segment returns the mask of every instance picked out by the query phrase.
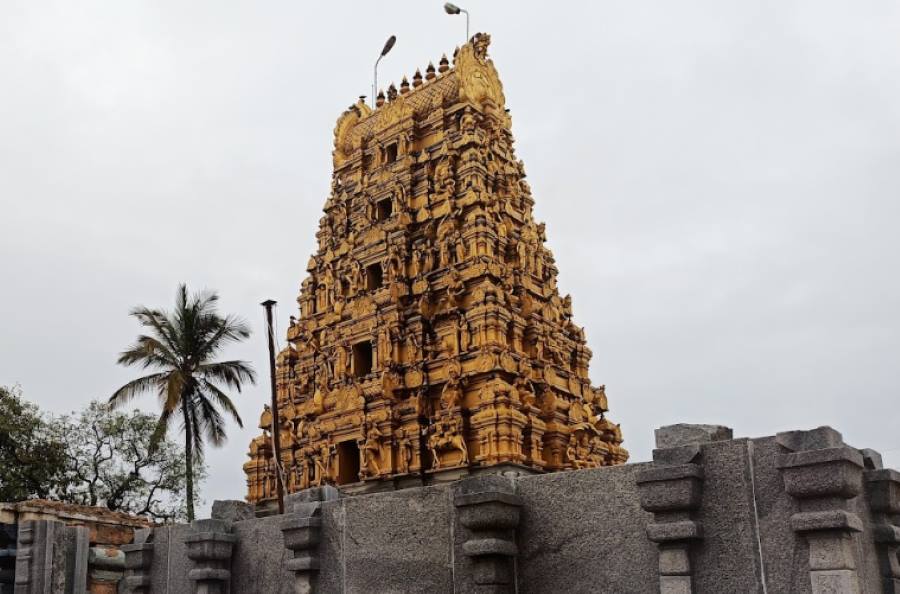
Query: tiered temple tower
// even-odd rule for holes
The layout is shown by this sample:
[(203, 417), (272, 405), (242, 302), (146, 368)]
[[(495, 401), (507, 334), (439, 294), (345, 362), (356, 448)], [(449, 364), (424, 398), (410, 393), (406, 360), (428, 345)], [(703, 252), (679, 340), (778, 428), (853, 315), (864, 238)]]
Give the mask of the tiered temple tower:
[[(300, 314), (287, 331), (288, 346), (277, 357), (277, 394), (280, 410), (283, 477), (288, 492), (319, 484), (402, 484), (437, 476), (457, 476), (483, 468), (512, 466), (546, 472), (618, 464), (628, 460), (619, 426), (607, 420), (605, 387), (592, 387), (588, 378), (589, 351), (582, 328), (573, 323), (571, 297), (558, 295), (554, 257), (544, 245), (546, 228), (532, 219), (533, 201), (522, 162), (515, 158), (510, 120), (498, 74), (487, 54), (490, 36), (479, 33), (455, 53), (452, 67), (446, 58), (379, 96), (373, 111), (361, 100), (343, 113), (336, 124), (332, 190), (317, 232), (319, 250), (310, 258), (299, 298)], [(271, 414), (267, 406), (259, 423), (264, 433), (252, 441), (246, 470), (251, 503), (275, 497), (275, 475), (270, 434)]]

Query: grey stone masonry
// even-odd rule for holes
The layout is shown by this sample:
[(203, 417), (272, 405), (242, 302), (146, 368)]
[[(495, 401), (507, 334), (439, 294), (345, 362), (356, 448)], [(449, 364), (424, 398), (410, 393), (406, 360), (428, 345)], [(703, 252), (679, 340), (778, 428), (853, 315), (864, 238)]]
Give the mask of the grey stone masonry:
[(697, 424), (688, 424), (683, 423), (659, 427), (655, 432), (656, 448), (664, 449), (717, 441), (732, 440), (733, 435), (732, 429), (721, 425)]
[(339, 498), (339, 493), (332, 487), (320, 487), (289, 495), (286, 499), (285, 504), (287, 512), (281, 525), (285, 548), (292, 554), (285, 562), (285, 567), (294, 574), (294, 593), (299, 594), (314, 594), (318, 591), (316, 578), (320, 567), (318, 554), (322, 528), (321, 510), (322, 502)]
[(794, 531), (805, 538), (809, 547), (809, 577), (812, 594), (824, 594), (837, 593), (856, 594), (860, 592), (857, 555), (858, 543), (855, 535), (863, 530), (863, 520), (849, 507), (849, 501), (859, 495), (862, 489), (863, 457), (860, 452), (843, 444), (840, 434), (829, 428), (821, 428), (808, 432), (793, 432), (778, 435), (776, 439), (784, 446), (808, 449), (782, 454), (777, 461), (781, 471), (786, 492), (799, 501), (800, 510), (791, 516), (791, 525)]
[(194, 567), (188, 572), (188, 577), (194, 584), (194, 594), (226, 594), (231, 577), (230, 564), (235, 537), (231, 532), (231, 524), (225, 521), (209, 519), (193, 521), (192, 526), (193, 532), (185, 538), (188, 558), (194, 562)]
[(153, 560), (154, 544), (147, 541), (152, 535), (151, 530), (138, 530), (135, 534), (135, 543), (123, 546), (125, 573), (122, 584), (125, 594), (149, 594), (152, 583), (150, 568)]
[(88, 551), (89, 582), (92, 586), (114, 588), (123, 579), (125, 567), (125, 554), (119, 547), (109, 546), (91, 546)]
[(515, 591), (515, 560), (518, 552), (515, 533), (520, 521), (521, 498), (516, 495), (514, 482), (504, 476), (484, 475), (460, 480), (454, 487), (454, 504), (463, 539), (462, 552), (471, 562), (469, 575), (462, 574), (458, 577), (467, 584), (465, 591), (489, 594), (505, 594)]
[(0, 524), (0, 594), (13, 594), (14, 590), (15, 574), (15, 566), (17, 547), (17, 524)]
[(211, 513), (211, 518), (231, 522), (235, 522), (255, 518), (254, 507), (247, 502), (234, 500), (217, 500), (213, 502)]
[(52, 547), (57, 529), (62, 529), (62, 524), (57, 522), (43, 521), (26, 521), (19, 526), (15, 576), (15, 594), (22, 594), (51, 592)]
[[(118, 592), (149, 594), (225, 593), (230, 594), (653, 594), (900, 594), (900, 473), (883, 467), (878, 453), (847, 446), (836, 430), (826, 427), (759, 438), (724, 439), (731, 431), (717, 426), (680, 425), (663, 429), (651, 462), (544, 474), (478, 474), (455, 482), (366, 494), (350, 494), (331, 487), (309, 489), (286, 497), (285, 514), (262, 517), (240, 501), (214, 505), (216, 518), (186, 524), (170, 524), (136, 532), (134, 544), (123, 546), (125, 574)], [(89, 555), (84, 529), (70, 529), (54, 522), (36, 521), (18, 525), (15, 594), (64, 594), (83, 592)]]
[(885, 593), (900, 594), (900, 561), (897, 556), (900, 552), (900, 473), (894, 470), (880, 468), (866, 471), (864, 475), (866, 493), (873, 516), (874, 538), (878, 551), (878, 560)]
[(703, 425), (676, 425), (657, 429), (656, 434), (658, 448), (654, 452), (654, 466), (638, 473), (636, 478), (642, 510), (654, 513), (654, 522), (647, 525), (647, 538), (658, 545), (659, 590), (661, 594), (692, 594), (694, 590), (691, 562), (691, 544), (703, 538), (703, 525), (694, 515), (701, 505), (704, 476), (703, 467), (694, 462), (701, 456), (700, 443), (718, 441), (725, 436), (729, 439), (732, 433), (727, 427)]
[(14, 587), (15, 594), (82, 594), (86, 591), (88, 563), (88, 529), (83, 527), (67, 527), (63, 523), (51, 520), (29, 520), (19, 524)]

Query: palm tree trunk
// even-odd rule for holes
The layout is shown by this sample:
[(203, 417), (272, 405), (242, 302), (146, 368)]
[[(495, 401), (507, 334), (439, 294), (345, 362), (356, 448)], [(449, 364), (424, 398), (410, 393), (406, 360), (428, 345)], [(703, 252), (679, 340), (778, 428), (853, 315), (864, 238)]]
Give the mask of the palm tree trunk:
[(187, 395), (183, 393), (181, 405), (184, 419), (185, 449), (186, 482), (187, 512), (187, 521), (191, 523), (194, 519), (194, 513), (193, 452), (192, 448), (193, 444), (191, 425), (188, 410)]

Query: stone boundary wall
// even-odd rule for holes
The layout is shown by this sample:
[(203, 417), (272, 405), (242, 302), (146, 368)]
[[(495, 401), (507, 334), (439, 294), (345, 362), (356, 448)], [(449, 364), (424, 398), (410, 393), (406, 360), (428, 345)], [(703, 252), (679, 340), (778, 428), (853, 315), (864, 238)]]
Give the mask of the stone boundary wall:
[[(139, 531), (134, 544), (124, 546), (126, 575), (120, 591), (158, 594), (215, 593), (247, 594), (264, 593), (494, 593), (545, 594), (581, 593), (744, 594), (900, 593), (900, 472), (882, 469), (879, 454), (846, 446), (838, 432), (826, 427), (756, 439), (732, 439), (729, 429), (717, 426), (679, 425), (658, 429), (653, 462), (543, 475), (480, 475), (444, 485), (345, 497), (333, 488), (314, 488), (288, 497), (285, 514), (255, 519), (251, 506), (238, 502), (216, 502), (212, 519)], [(30, 588), (16, 565), (16, 593), (68, 591)], [(32, 559), (40, 553), (32, 542)], [(53, 555), (40, 557), (52, 564)]]
[(153, 525), (148, 519), (95, 507), (68, 504), (56, 501), (36, 499), (11, 503), (0, 503), (0, 594), (10, 594), (14, 592), (43, 591), (52, 584), (51, 592), (89, 592), (93, 594), (116, 594), (124, 572), (124, 555), (119, 546), (133, 541), (135, 530)]

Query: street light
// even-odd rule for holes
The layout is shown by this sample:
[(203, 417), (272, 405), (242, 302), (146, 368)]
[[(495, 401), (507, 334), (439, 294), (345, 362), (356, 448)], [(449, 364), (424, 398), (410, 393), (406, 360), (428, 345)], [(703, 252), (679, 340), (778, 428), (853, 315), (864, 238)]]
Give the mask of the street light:
[(469, 39), (469, 15), (468, 11), (457, 6), (447, 1), (444, 5), (444, 9), (447, 14), (452, 15), (457, 15), (463, 12), (466, 16), (466, 41), (470, 40)]
[(375, 107), (376, 96), (377, 92), (377, 71), (378, 65), (381, 59), (388, 54), (393, 47), (396, 41), (396, 35), (391, 35), (387, 40), (378, 58), (375, 63), (374, 70), (373, 84), (372, 101), (372, 106)]

